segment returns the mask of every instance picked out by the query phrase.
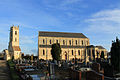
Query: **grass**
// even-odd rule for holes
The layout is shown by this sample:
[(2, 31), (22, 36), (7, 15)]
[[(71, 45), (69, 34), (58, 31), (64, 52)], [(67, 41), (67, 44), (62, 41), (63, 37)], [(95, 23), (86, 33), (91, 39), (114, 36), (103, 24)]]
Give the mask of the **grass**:
[(12, 63), (12, 60), (9, 60), (8, 63), (10, 71), (10, 73), (12, 80), (20, 80), (19, 75), (18, 77), (17, 73), (14, 68), (15, 65), (13, 61)]

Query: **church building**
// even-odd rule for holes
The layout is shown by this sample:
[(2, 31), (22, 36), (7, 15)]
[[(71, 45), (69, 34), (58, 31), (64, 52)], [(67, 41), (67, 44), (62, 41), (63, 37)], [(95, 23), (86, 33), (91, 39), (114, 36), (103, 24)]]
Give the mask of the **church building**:
[(72, 60), (76, 58), (81, 60), (82, 61), (88, 61), (93, 60), (97, 58), (101, 58), (101, 52), (104, 56), (104, 58), (107, 58), (107, 50), (101, 46), (96, 46), (90, 45), (89, 38), (84, 35), (85, 34), (79, 33), (75, 33), (59, 32), (53, 32), (39, 31), (38, 40), (38, 58), (41, 59), (48, 60), (52, 59), (51, 50), (51, 45), (55, 43), (59, 43), (61, 46), (62, 51), (61, 56), (62, 60)]

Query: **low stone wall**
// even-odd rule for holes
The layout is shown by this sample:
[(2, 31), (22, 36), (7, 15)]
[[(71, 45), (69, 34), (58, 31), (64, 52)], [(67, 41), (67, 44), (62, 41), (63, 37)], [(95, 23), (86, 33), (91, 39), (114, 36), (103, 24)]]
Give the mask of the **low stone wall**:
[(86, 74), (86, 80), (104, 80), (104, 75), (102, 74), (100, 74), (94, 71), (87, 71)]
[(95, 71), (82, 71), (74, 70), (70, 69), (69, 72), (70, 70), (69, 74), (70, 73), (71, 80), (104, 80), (104, 75), (99, 73)]

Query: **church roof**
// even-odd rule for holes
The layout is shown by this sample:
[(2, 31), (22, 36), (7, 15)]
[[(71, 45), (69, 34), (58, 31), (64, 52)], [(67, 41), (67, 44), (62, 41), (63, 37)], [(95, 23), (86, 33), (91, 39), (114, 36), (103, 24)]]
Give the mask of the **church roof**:
[(95, 46), (98, 47), (100, 49), (106, 49), (102, 46)]
[(39, 31), (39, 36), (52, 37), (64, 37), (77, 38), (87, 38), (84, 34), (80, 33), (73, 33), (61, 32), (49, 32), (43, 31)]
[(20, 47), (18, 46), (13, 46), (13, 50), (16, 51), (21, 51)]

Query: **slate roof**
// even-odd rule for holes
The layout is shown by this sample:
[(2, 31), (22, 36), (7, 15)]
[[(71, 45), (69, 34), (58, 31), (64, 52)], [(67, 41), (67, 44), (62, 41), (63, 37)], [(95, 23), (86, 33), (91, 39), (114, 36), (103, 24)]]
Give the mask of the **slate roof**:
[(13, 50), (16, 51), (21, 51), (20, 47), (18, 46), (13, 46)]
[(87, 38), (84, 34), (80, 33), (73, 33), (61, 32), (49, 32), (43, 31), (39, 31), (39, 36), (52, 37), (63, 37), (76, 38)]
[(89, 48), (95, 48), (96, 47), (100, 49), (106, 49), (102, 46), (98, 46), (90, 45), (86, 47)]
[(102, 46), (95, 46), (98, 47), (100, 49), (106, 49)]

